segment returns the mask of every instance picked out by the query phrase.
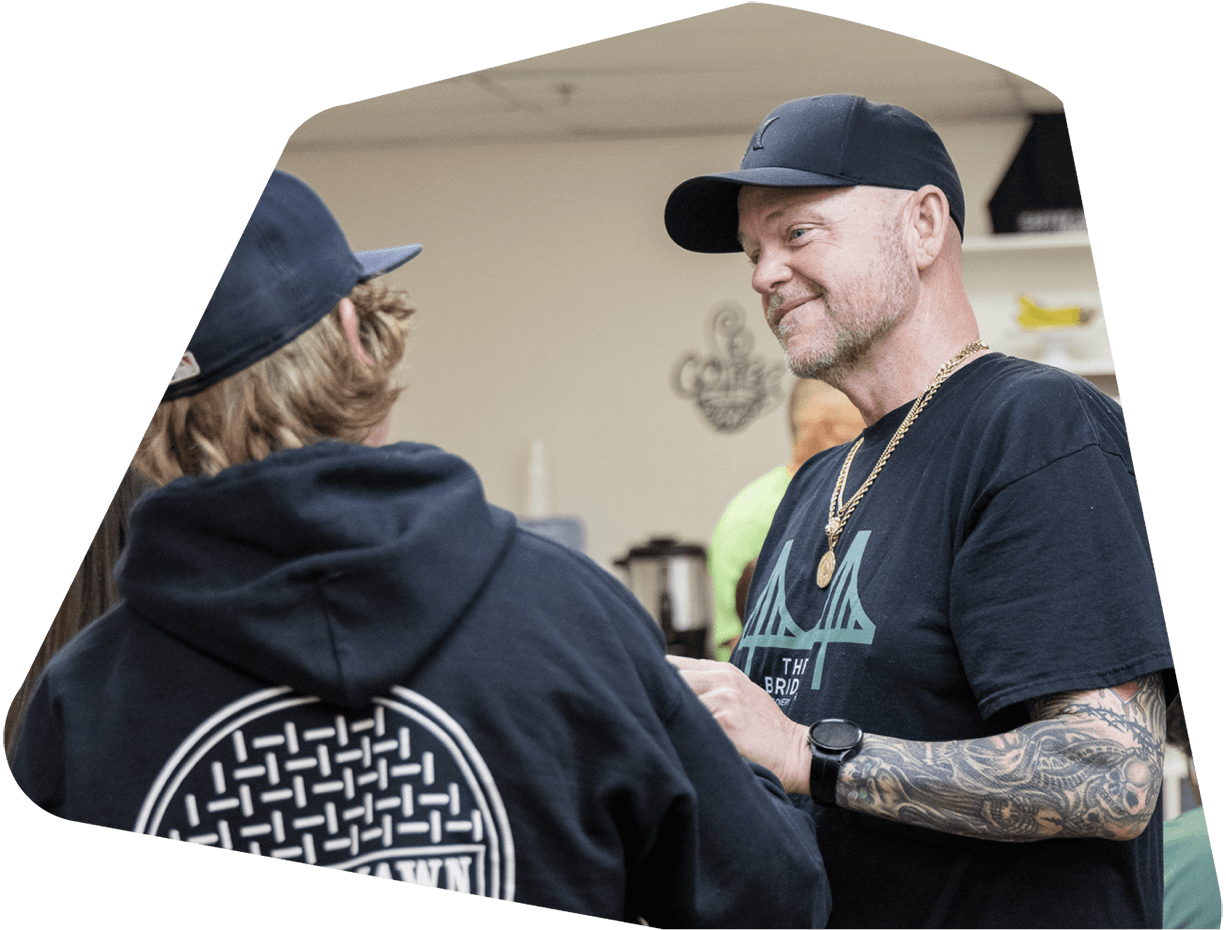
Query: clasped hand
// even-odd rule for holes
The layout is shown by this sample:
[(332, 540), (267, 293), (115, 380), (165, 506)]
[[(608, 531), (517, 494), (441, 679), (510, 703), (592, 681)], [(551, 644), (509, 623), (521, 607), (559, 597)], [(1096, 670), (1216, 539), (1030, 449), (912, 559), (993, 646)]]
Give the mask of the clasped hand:
[(807, 743), (807, 728), (789, 719), (767, 692), (755, 684), (739, 669), (729, 663), (671, 655), (666, 658), (677, 669), (686, 683), (708, 709), (743, 757), (766, 767), (778, 777), (788, 792), (808, 794), (808, 779), (811, 755)]

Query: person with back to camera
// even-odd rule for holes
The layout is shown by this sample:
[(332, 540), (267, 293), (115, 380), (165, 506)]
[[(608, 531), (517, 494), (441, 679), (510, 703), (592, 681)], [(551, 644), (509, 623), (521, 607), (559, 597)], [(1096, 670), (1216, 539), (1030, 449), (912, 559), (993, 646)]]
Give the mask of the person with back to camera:
[(865, 426), (858, 411), (844, 395), (823, 382), (812, 379), (798, 379), (789, 394), (788, 417), (792, 443), (789, 461), (756, 479), (740, 491), (726, 507), (713, 532), (708, 554), (708, 569), (713, 581), (714, 607), (712, 634), (716, 658), (726, 662), (741, 630), (745, 589), (777, 506), (788, 484), (799, 468), (815, 453), (854, 439)]
[(729, 663), (671, 659), (746, 757), (769, 766), (812, 816), (830, 873), (833, 926), (1158, 926), (1162, 918), (1162, 831), (1151, 827), (1161, 788), (1166, 703), (1175, 696), (1172, 663), (1120, 407), (1086, 381), (1059, 370), (994, 353), (982, 342), (959, 267), (966, 207), (957, 173), (941, 140), (926, 122), (902, 108), (841, 94), (793, 100), (775, 109), (754, 133), (739, 170), (693, 178), (675, 188), (664, 211), (667, 229), (677, 244), (700, 253), (745, 252), (765, 315), (795, 375), (825, 380), (850, 396), (869, 426), (855, 444), (814, 456), (790, 484), (763, 547), (749, 594), (745, 630)]
[(666, 661), (663, 634), (626, 588), (585, 557), (517, 527), (514, 515), (489, 505), (470, 466), (434, 447), (409, 443), (385, 444), (410, 307), (405, 296), (371, 281), (418, 254), (418, 245), (354, 254), (325, 204), (301, 181), (278, 170), (268, 183), (138, 451), (135, 465), (161, 485), (136, 504), (117, 582), (124, 601), (73, 639), (48, 665), (32, 696), (12, 766), (19, 785), (43, 809), (69, 819), (602, 917), (665, 926), (822, 926), (830, 906), (822, 861), (804, 814), (794, 809), (774, 774), (746, 762)]

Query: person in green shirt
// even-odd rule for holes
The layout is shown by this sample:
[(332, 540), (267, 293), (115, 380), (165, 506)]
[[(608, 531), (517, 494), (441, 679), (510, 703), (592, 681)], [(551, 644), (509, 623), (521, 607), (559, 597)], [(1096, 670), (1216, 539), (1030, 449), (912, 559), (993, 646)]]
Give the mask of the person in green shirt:
[(1180, 697), (1168, 711), (1168, 742), (1182, 751), (1188, 758), (1192, 790), (1197, 806), (1163, 825), (1164, 887), (1163, 928), (1221, 928), (1221, 896), (1207, 830), (1204, 810), (1200, 803), (1199, 789)]
[(803, 378), (796, 381), (789, 398), (789, 421), (792, 440), (790, 460), (751, 482), (732, 499), (714, 528), (708, 552), (708, 570), (714, 586), (714, 615), (712, 629), (715, 659), (726, 662), (741, 631), (744, 606), (744, 594), (776, 509), (792, 477), (813, 454), (853, 440), (865, 427), (860, 413), (841, 392), (822, 381)]

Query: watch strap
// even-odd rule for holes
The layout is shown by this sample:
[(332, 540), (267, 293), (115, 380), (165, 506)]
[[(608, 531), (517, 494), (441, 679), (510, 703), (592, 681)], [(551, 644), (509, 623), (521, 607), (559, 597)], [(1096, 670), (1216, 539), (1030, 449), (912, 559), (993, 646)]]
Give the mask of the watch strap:
[(842, 763), (858, 754), (863, 740), (863, 730), (856, 724), (846, 719), (827, 719), (816, 722), (809, 728), (808, 741), (811, 758), (809, 778), (810, 797), (816, 802), (824, 806), (837, 806), (837, 788)]
[(810, 793), (814, 801), (825, 806), (835, 806), (838, 777), (842, 762), (842, 757), (820, 751), (811, 746)]

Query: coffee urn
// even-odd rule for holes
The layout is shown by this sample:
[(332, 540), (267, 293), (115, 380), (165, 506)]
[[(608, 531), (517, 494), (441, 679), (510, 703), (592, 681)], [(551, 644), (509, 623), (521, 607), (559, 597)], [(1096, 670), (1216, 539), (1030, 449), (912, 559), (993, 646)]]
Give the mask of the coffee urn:
[(613, 563), (625, 572), (628, 587), (664, 631), (669, 653), (697, 658), (711, 658), (710, 635), (713, 596), (711, 580), (706, 567), (706, 550), (702, 545), (680, 543), (671, 537), (654, 537), (645, 545), (632, 547), (627, 555)]

